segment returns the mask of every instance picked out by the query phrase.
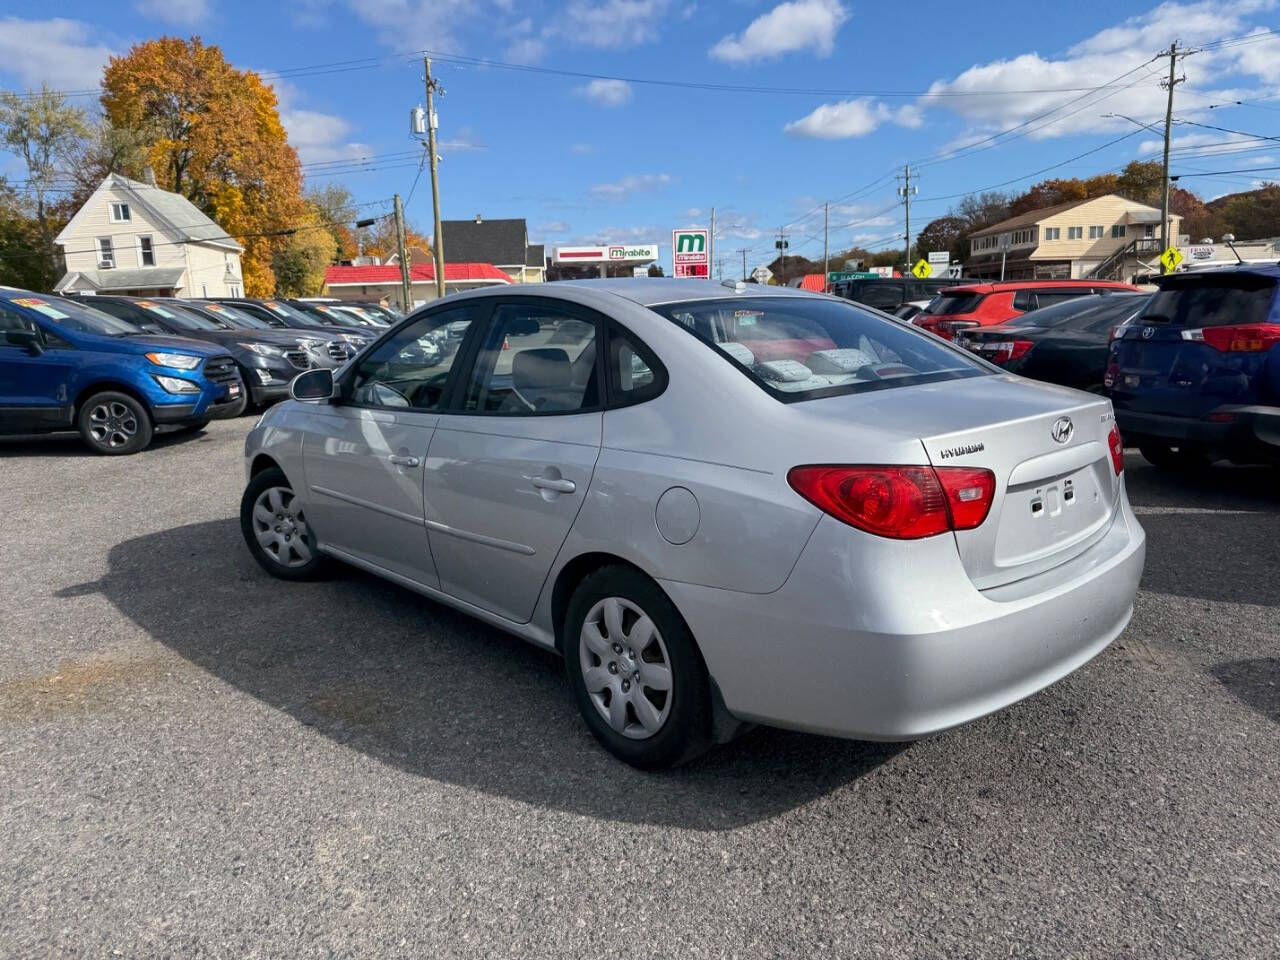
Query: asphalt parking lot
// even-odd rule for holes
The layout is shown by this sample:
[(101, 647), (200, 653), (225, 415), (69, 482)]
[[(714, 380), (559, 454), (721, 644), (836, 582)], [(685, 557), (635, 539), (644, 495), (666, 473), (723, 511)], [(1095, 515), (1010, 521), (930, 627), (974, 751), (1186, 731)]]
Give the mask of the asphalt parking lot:
[(403, 590), (350, 569), (321, 584), (290, 585), (267, 578), (243, 548), (235, 515), (242, 483), (241, 448), (249, 417), (188, 437), (164, 437), (136, 457), (89, 456), (76, 439), (0, 440), (0, 879), (0, 956), (616, 956), (1275, 957), (1280, 937), (1280, 473), (1222, 466), (1199, 478), (1171, 478), (1128, 456), (1128, 489), (1149, 536), (1147, 570), (1131, 628), (1101, 656), (1065, 681), (998, 715), (910, 746), (865, 744), (759, 729), (691, 766), (656, 776), (624, 768), (596, 747), (565, 692), (557, 659)]

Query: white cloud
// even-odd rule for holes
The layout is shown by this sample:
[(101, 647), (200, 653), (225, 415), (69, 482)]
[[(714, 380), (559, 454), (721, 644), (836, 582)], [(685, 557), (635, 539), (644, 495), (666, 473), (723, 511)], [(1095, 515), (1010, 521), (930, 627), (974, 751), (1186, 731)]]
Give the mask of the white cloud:
[(115, 50), (104, 41), (103, 30), (80, 21), (62, 18), (43, 20), (29, 20), (11, 16), (0, 18), (0, 75), (16, 77), (16, 87), (37, 88), (43, 83), (58, 90), (80, 90), (98, 88), (104, 66)]
[(602, 48), (621, 48), (655, 41), (671, 0), (605, 0), (599, 3), (588, 0), (571, 0), (560, 19), (564, 25), (559, 31), (569, 41), (583, 45)]
[(209, 10), (208, 0), (135, 0), (134, 7), (142, 15), (150, 18), (183, 25), (191, 25), (201, 22), (208, 16)]
[(621, 198), (630, 194), (657, 191), (670, 184), (672, 180), (670, 174), (646, 174), (625, 176), (614, 182), (594, 185), (589, 188), (589, 192), (594, 196), (602, 198)]
[[(483, 0), (347, 0), (347, 4), (355, 15), (376, 29), (380, 42), (399, 52), (415, 52), (425, 48), (446, 52), (460, 49), (459, 33), (464, 26), (477, 21), (509, 16), (502, 3), (487, 3)], [(316, 8), (313, 0), (308, 6)]]
[(595, 147), (588, 143), (579, 142), (569, 145), (568, 152), (573, 155), (582, 156), (590, 155), (595, 153)]
[[(1176, 39), (1181, 47), (1193, 49), (1208, 42), (1251, 33), (1250, 16), (1275, 9), (1278, 0), (1195, 0), (1186, 3), (1170, 0), (1087, 37), (1056, 59), (1030, 51), (969, 68), (953, 79), (935, 82), (916, 106), (947, 109), (959, 115), (969, 127), (954, 145), (1026, 122), (1025, 132), (1035, 139), (1132, 129), (1132, 124), (1106, 114), (1127, 114), (1145, 122), (1162, 118), (1167, 98), (1158, 81), (1167, 74), (1168, 60), (1147, 62)], [(1272, 38), (1249, 43), (1205, 48), (1179, 63), (1188, 83), (1178, 89), (1178, 111), (1184, 115), (1205, 107), (1209, 98), (1227, 98), (1213, 87), (1231, 76), (1251, 76), (1263, 81), (1280, 80), (1280, 42)], [(1086, 95), (1087, 91), (1128, 71), (1133, 71), (1112, 87)], [(1040, 122), (1036, 118), (1057, 108), (1062, 111)]]
[(479, 141), (471, 128), (467, 126), (461, 126), (451, 137), (437, 141), (437, 146), (441, 154), (484, 150), (488, 150), (488, 145)]
[(287, 81), (277, 80), (271, 83), (277, 98), (281, 121), (288, 135), (290, 144), (298, 151), (300, 161), (305, 164), (321, 163), (338, 160), (357, 160), (374, 152), (368, 145), (349, 139), (353, 129), (350, 123), (337, 115), (304, 108), (299, 105), (302, 93)]
[(882, 103), (863, 98), (821, 105), (803, 118), (786, 125), (785, 132), (793, 136), (822, 139), (843, 139), (860, 137), (872, 132), (882, 123), (891, 119), (894, 113)]
[(542, 236), (560, 236), (568, 234), (571, 229), (570, 225), (566, 222), (562, 221), (549, 221), (533, 225), (530, 229), (531, 234)]
[(755, 62), (809, 49), (822, 58), (833, 53), (835, 36), (839, 28), (848, 18), (848, 12), (838, 0), (789, 0), (758, 17), (739, 34), (726, 35), (710, 49), (713, 58), (728, 62)]
[(585, 85), (575, 89), (578, 94), (599, 105), (606, 107), (616, 107), (624, 105), (632, 99), (633, 91), (631, 85), (625, 81), (612, 79), (594, 79)]

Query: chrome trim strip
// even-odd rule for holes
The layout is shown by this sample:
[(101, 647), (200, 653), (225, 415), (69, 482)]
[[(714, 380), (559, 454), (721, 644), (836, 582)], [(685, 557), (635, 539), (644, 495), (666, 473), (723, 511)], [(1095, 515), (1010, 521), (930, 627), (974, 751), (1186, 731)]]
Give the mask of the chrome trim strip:
[(438, 521), (426, 520), (425, 524), (429, 530), (466, 540), (528, 556), (532, 556), (536, 553), (535, 549), (529, 546), (451, 527)]
[(312, 484), (310, 490), (317, 493), (348, 503), (384, 514), (400, 520), (418, 525), (423, 524), (423, 518), (409, 514), (365, 500)]

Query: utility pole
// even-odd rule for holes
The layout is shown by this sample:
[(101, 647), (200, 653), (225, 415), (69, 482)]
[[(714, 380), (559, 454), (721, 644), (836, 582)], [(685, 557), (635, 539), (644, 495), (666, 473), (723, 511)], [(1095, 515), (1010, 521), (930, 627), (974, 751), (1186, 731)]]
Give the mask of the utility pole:
[(715, 235), (715, 207), (710, 207), (710, 224), (708, 248), (708, 264), (714, 263)]
[(1170, 192), (1169, 161), (1174, 94), (1176, 85), (1185, 81), (1185, 76), (1175, 77), (1177, 60), (1183, 58), (1196, 51), (1179, 51), (1177, 41), (1173, 40), (1167, 52), (1159, 55), (1169, 57), (1169, 73), (1167, 81), (1162, 81), (1161, 86), (1167, 89), (1168, 93), (1163, 142), (1162, 190), (1160, 241), (1162, 254), (1170, 245), (1169, 230), (1169, 198)]
[(824, 289), (827, 282), (827, 275), (829, 272), (829, 203), (824, 203), (824, 245), (823, 268), (823, 277)]
[[(437, 294), (438, 298), (445, 296), (445, 275), (438, 175), (438, 161), (436, 145), (436, 132), (438, 120), (433, 103), (433, 96), (440, 85), (431, 77), (431, 62), (429, 57), (424, 57), (424, 75), (427, 115), (427, 127), (430, 175), (432, 191), (434, 232), (434, 254)], [(439, 88), (439, 92), (443, 95), (443, 88)]]
[(778, 251), (781, 258), (779, 273), (785, 273), (786, 265), (785, 261), (786, 255), (786, 251), (789, 247), (789, 242), (784, 228), (780, 227), (778, 231), (775, 247)]
[(751, 248), (738, 248), (735, 252), (740, 253), (742, 257), (742, 279), (744, 283), (747, 279), (747, 262), (746, 257)]
[(918, 187), (912, 187), (912, 176), (909, 165), (905, 165), (902, 177), (903, 185), (898, 188), (898, 195), (903, 198), (905, 210), (905, 240), (906, 244), (905, 253), (906, 269), (911, 270), (911, 251), (912, 243), (910, 223), (910, 209), (911, 197), (918, 192)]
[(400, 267), (402, 288), (401, 293), (403, 310), (407, 314), (413, 310), (414, 303), (412, 298), (410, 261), (407, 246), (402, 203), (399, 194), (393, 196), (395, 228), (398, 256)]

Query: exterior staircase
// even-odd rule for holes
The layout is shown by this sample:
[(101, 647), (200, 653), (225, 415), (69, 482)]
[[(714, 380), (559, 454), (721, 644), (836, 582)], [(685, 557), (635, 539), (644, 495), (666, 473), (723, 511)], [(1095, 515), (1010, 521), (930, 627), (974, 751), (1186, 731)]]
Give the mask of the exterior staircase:
[(1131, 261), (1141, 262), (1144, 257), (1151, 258), (1158, 257), (1161, 252), (1158, 238), (1135, 238), (1118, 249), (1101, 262), (1088, 273), (1087, 279), (1122, 280), (1124, 275), (1126, 265)]

